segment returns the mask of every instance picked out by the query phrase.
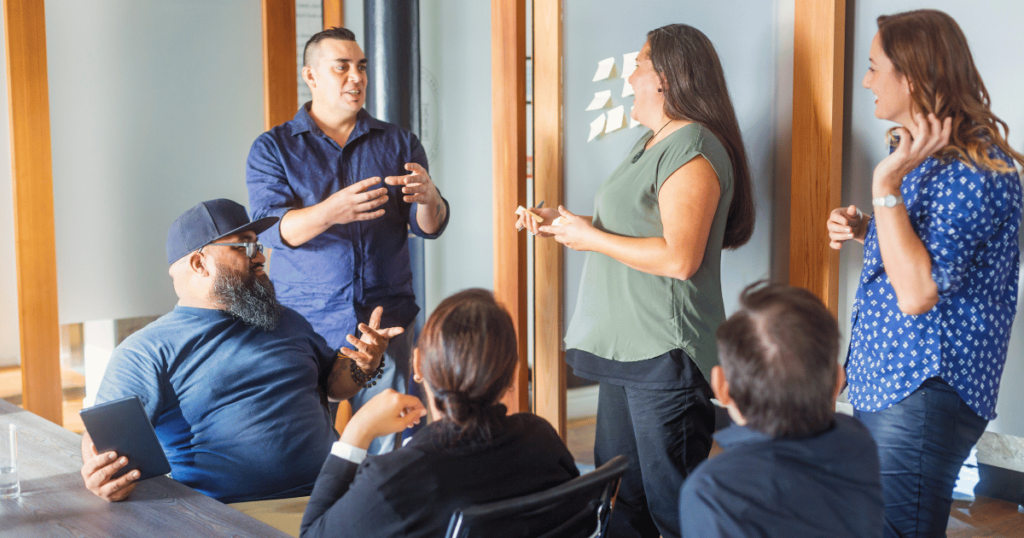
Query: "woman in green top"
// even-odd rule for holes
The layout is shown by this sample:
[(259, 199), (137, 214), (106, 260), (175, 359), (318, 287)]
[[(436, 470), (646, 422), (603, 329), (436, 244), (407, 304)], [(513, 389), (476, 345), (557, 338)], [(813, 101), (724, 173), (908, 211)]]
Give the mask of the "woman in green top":
[(567, 360), (578, 375), (600, 382), (595, 454), (597, 466), (621, 453), (630, 458), (630, 469), (622, 481), (609, 535), (679, 537), (678, 496), (684, 477), (709, 455), (715, 418), (708, 381), (711, 369), (717, 362), (714, 331), (725, 318), (720, 281), (721, 248), (737, 248), (750, 239), (754, 225), (754, 212), (746, 154), (717, 54), (704, 33), (680, 23), (649, 32), (629, 81), (636, 95), (631, 116), (649, 129), (596, 194), (593, 217), (578, 216), (564, 209), (531, 209), (546, 220), (540, 227), (529, 217), (516, 222), (539, 236), (548, 236), (573, 249), (587, 252), (576, 309), (566, 334)]

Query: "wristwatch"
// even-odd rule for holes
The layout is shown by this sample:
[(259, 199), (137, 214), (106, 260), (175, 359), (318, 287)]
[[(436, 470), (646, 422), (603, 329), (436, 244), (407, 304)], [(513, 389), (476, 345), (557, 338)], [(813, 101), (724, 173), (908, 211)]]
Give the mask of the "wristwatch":
[(872, 205), (878, 207), (884, 207), (891, 208), (903, 203), (903, 197), (899, 195), (894, 195), (890, 194), (883, 197), (874, 198), (872, 201)]

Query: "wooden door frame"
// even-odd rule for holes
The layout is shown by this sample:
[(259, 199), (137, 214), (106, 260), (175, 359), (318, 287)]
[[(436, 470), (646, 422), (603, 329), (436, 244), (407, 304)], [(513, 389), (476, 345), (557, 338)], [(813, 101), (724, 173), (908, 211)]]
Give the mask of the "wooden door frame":
[[(533, 0), (533, 75), (534, 159), (533, 207), (543, 200), (555, 207), (564, 201), (563, 90), (562, 67), (563, 43), (562, 0)], [(554, 241), (542, 240), (534, 243), (534, 374), (535, 413), (548, 420), (565, 441), (567, 433), (567, 394), (566, 379), (567, 371), (562, 344), (564, 321), (564, 247)]]
[(516, 329), (519, 366), (510, 392), (503, 401), (511, 413), (529, 411), (529, 371), (527, 361), (527, 308), (526, 235), (516, 231), (514, 224), (516, 207), (526, 203), (526, 69), (526, 19), (525, 0), (491, 0), (491, 37), (493, 164), (494, 291), (496, 299), (509, 311)]
[(25, 409), (59, 425), (63, 424), (63, 396), (61, 384), (60, 353), (52, 167), (44, 0), (3, 0), (7, 66), (15, 246), (23, 404)]
[(791, 192), (790, 217), (790, 249), (789, 284), (810, 289), (822, 300), (835, 316), (838, 312), (839, 253), (829, 247), (825, 224), (830, 211), (841, 205), (843, 110), (844, 97), (846, 6), (845, 0), (795, 0)]
[(296, 36), (296, 23), (295, 0), (261, 0), (263, 58), (264, 114), (264, 129), (268, 130), (293, 118), (298, 107)]

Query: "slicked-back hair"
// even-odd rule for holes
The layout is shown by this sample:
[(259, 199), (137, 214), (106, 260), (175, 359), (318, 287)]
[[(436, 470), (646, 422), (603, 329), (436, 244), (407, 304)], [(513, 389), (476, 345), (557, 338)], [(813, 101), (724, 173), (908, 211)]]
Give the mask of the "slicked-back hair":
[(721, 365), (729, 386), (729, 395), (747, 422), (747, 426), (775, 438), (811, 435), (825, 430), (832, 423), (835, 408), (834, 393), (838, 370), (839, 330), (836, 320), (818, 298), (806, 289), (761, 281), (746, 287), (740, 298), (740, 309), (719, 326), (716, 334)]
[(746, 152), (719, 58), (711, 41), (700, 30), (684, 24), (672, 24), (655, 29), (647, 34), (652, 65), (664, 83), (664, 113), (671, 119), (695, 122), (710, 130), (721, 142), (728, 153), (734, 176), (733, 195), (727, 216), (723, 247), (734, 250), (746, 243), (752, 236), (755, 224), (755, 206), (752, 194), (751, 177)]
[(306, 42), (303, 53), (303, 58), (304, 66), (310, 67), (314, 67), (319, 49), (319, 43), (328, 39), (334, 39), (344, 41), (356, 41), (355, 33), (345, 28), (333, 27), (319, 32), (310, 37)]
[(439, 425), (442, 445), (446, 446), (483, 443), (497, 435), (501, 421), (508, 409), (499, 401), (511, 385), (518, 360), (516, 336), (512, 320), (506, 309), (497, 303), (492, 293), (483, 289), (469, 289), (450, 296), (440, 303), (428, 319), (419, 338), (421, 374), (433, 392), (435, 406), (444, 416)]

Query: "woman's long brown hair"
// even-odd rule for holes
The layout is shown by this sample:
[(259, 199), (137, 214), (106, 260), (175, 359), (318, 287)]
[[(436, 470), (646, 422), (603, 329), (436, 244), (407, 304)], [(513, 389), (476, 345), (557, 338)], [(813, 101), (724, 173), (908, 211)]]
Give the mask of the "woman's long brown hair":
[(919, 113), (934, 114), (940, 121), (952, 117), (952, 129), (949, 144), (937, 153), (944, 160), (958, 159), (966, 164), (998, 172), (1009, 172), (1015, 170), (1015, 164), (990, 155), (990, 147), (996, 146), (1012, 159), (1024, 165), (1024, 154), (1014, 150), (1007, 142), (1008, 125), (990, 111), (990, 97), (973, 60), (966, 38), (957, 23), (946, 13), (936, 10), (918, 10), (877, 17), (877, 22), (883, 51), (892, 62), (897, 72), (907, 77), (911, 85), (911, 97)]
[(734, 191), (728, 213), (723, 248), (735, 249), (746, 243), (752, 235), (755, 223), (755, 210), (751, 187), (751, 177), (744, 145), (718, 56), (710, 40), (699, 30), (685, 24), (674, 24), (655, 29), (647, 34), (652, 64), (664, 83), (665, 113), (669, 118), (695, 122), (707, 128), (716, 136), (726, 149), (732, 165), (734, 180)]

